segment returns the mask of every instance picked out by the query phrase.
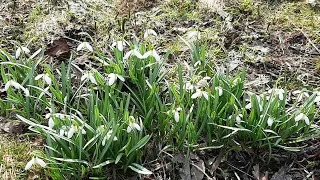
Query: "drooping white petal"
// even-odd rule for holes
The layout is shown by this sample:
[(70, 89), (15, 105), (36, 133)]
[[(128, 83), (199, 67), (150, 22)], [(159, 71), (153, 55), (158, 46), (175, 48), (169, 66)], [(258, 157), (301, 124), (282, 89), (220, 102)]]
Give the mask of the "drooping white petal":
[(94, 75), (90, 73), (89, 78), (91, 82), (92, 83), (97, 85), (96, 79), (95, 79)]
[(87, 79), (88, 77), (88, 73), (86, 73), (82, 75), (81, 78), (81, 82)]
[(52, 81), (49, 75), (45, 74), (44, 77), (45, 82), (49, 85), (51, 85)]
[(62, 129), (60, 129), (59, 134), (61, 136), (63, 136), (65, 133), (66, 132)]
[(117, 78), (117, 76), (113, 73), (112, 73), (108, 75), (109, 80), (108, 83), (109, 86), (112, 86), (115, 82)]
[(152, 35), (157, 36), (157, 33), (152, 29), (147, 29), (144, 34), (144, 39), (147, 39), (149, 35)]
[(283, 93), (279, 92), (278, 96), (279, 94), (279, 99), (282, 101), (284, 98)]
[(21, 54), (21, 48), (19, 47), (16, 51), (15, 57), (16, 57), (17, 60), (20, 56)]
[(207, 101), (208, 99), (208, 93), (203, 91), (202, 94)]
[(41, 159), (37, 157), (35, 159), (35, 163), (39, 164), (41, 167), (45, 167), (46, 165), (46, 163)]
[(84, 42), (82, 43), (79, 45), (78, 44), (77, 51), (81, 51), (85, 46), (85, 43)]
[(215, 87), (215, 91), (216, 89), (218, 91), (218, 95), (221, 96), (222, 96), (223, 92), (223, 89), (220, 87)]
[(116, 74), (117, 78), (121, 80), (123, 83), (125, 81), (124, 77), (120, 75)]
[(127, 133), (129, 133), (133, 130), (132, 129), (129, 125), (127, 128)]
[(117, 48), (119, 51), (123, 51), (124, 43), (123, 41), (117, 41)]
[(125, 54), (124, 59), (127, 59), (133, 54), (133, 50), (131, 50)]
[(320, 102), (320, 96), (317, 96), (314, 101), (316, 103)]
[(268, 126), (270, 126), (271, 127), (274, 121), (275, 120), (271, 117), (269, 117), (267, 121)]
[(201, 39), (201, 35), (199, 31), (190, 31), (192, 32), (188, 33), (188, 39), (193, 39), (195, 36), (197, 39)]
[(36, 76), (35, 79), (36, 80), (37, 80), (41, 79), (44, 75), (45, 74), (40, 74)]
[(83, 127), (82, 130), (81, 130), (83, 135), (86, 134), (86, 131)]
[(174, 111), (174, 118), (177, 123), (179, 122), (180, 116), (179, 118), (179, 113), (176, 109), (176, 111)]
[(247, 109), (251, 109), (252, 108), (252, 104), (250, 103), (246, 105), (245, 108)]
[(52, 129), (53, 128), (55, 124), (53, 120), (53, 118), (49, 118), (48, 123), (49, 128)]
[(93, 48), (88, 42), (84, 42), (87, 49), (91, 52), (93, 52)]
[(35, 165), (35, 158), (33, 157), (27, 164), (26, 163), (25, 170), (29, 170), (32, 166), (34, 163)]
[(157, 62), (159, 62), (161, 58), (157, 52), (155, 51), (157, 50), (153, 50), (152, 53), (153, 57), (155, 58)]
[(140, 125), (139, 125), (136, 123), (133, 124), (133, 125), (135, 128), (136, 129), (139, 131), (141, 131), (141, 129)]
[(72, 138), (73, 134), (74, 136), (75, 131), (75, 127), (74, 126), (70, 126), (72, 127), (70, 128), (67, 135), (68, 139)]
[(105, 136), (102, 141), (102, 146), (105, 146), (106, 141), (108, 138), (109, 137)]
[(195, 99), (201, 96), (202, 94), (201, 89), (199, 92), (198, 90), (190, 97), (193, 99)]
[(301, 113), (295, 117), (295, 121), (301, 121), (299, 120), (303, 119), (304, 115), (305, 114)]
[(144, 58), (139, 51), (135, 49), (134, 51), (133, 49), (133, 55), (134, 55), (140, 59), (144, 59)]
[(30, 50), (26, 47), (23, 46), (21, 47), (23, 52), (27, 54), (31, 53), (30, 52)]
[(142, 59), (145, 59), (152, 55), (152, 51), (149, 51), (145, 53), (142, 57)]

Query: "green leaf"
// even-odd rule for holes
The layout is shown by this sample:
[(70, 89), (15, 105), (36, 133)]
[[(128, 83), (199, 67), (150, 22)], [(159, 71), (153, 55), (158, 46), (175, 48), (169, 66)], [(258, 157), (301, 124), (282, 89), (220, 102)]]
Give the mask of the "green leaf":
[(115, 162), (115, 160), (108, 160), (100, 164), (93, 167), (94, 169), (99, 168), (100, 168), (107, 165)]
[(133, 163), (129, 166), (128, 166), (129, 168), (136, 172), (140, 174), (143, 174), (148, 175), (153, 174), (152, 172), (140, 165), (135, 163)]
[(148, 142), (151, 137), (152, 136), (148, 135), (146, 136), (139, 141), (129, 152), (127, 155), (128, 156), (133, 152), (141, 148)]

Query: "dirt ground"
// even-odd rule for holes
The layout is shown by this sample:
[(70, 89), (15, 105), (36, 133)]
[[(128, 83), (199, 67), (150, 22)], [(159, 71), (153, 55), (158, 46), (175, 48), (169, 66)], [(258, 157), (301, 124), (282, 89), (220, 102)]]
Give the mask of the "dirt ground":
[[(16, 45), (28, 45), (32, 52), (41, 47), (46, 48), (56, 39), (63, 38), (67, 40), (71, 47), (75, 47), (81, 41), (89, 40), (104, 53), (110, 53), (110, 46), (114, 41), (124, 38), (129, 40), (133, 37), (142, 38), (145, 30), (152, 27), (159, 36), (151, 41), (163, 55), (168, 49), (173, 52), (168, 64), (182, 63), (190, 58), (190, 53), (178, 36), (184, 37), (188, 31), (198, 29), (202, 34), (202, 42), (207, 44), (209, 49), (208, 60), (213, 61), (218, 69), (224, 71), (229, 67), (230, 72), (234, 73), (245, 69), (247, 73), (246, 89), (257, 92), (272, 86), (282, 87), (292, 91), (299, 89), (320, 88), (320, 10), (319, 6), (313, 7), (303, 1), (266, 1), (250, 0), (213, 3), (206, 4), (205, 0), (199, 2), (188, 0), (184, 2), (178, 0), (166, 1), (142, 1), (136, 2), (124, 1), (120, 3), (109, 0), (4, 0), (0, 5), (0, 47), (14, 53)], [(267, 154), (256, 152), (238, 152), (234, 151), (226, 152), (224, 157), (220, 157), (218, 151), (194, 154), (192, 167), (205, 167), (205, 172), (194, 177), (208, 179), (206, 173), (219, 179), (269, 179), (273, 180), (306, 179), (320, 179), (320, 141), (316, 139), (301, 151), (296, 153), (281, 151), (275, 153), (269, 162)], [(27, 177), (37, 179), (36, 175), (31, 176), (26, 174), (23, 169), (23, 164), (30, 156), (29, 151), (34, 145), (34, 141), (23, 138), (21, 134), (9, 135), (3, 131), (0, 135), (0, 179), (23, 179)], [(171, 157), (164, 155), (148, 165), (155, 173), (155, 179), (179, 179), (183, 173), (183, 155), (178, 155)], [(84, 59), (78, 64), (96, 64), (90, 59)], [(234, 161), (225, 161), (226, 156)], [(22, 153), (26, 155), (22, 157), (15, 155)]]

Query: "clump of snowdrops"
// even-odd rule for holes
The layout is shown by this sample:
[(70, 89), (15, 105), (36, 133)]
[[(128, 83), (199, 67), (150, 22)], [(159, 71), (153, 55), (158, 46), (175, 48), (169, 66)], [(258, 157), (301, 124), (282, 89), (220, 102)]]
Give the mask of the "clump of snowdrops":
[[(31, 55), (27, 47), (18, 47), (15, 57), (1, 49), (1, 77), (6, 86), (0, 91), (6, 93), (6, 99), (0, 99), (1, 114), (9, 116), (13, 112), (17, 114), (17, 118), (28, 124), (31, 131), (46, 139), (45, 155), (36, 155), (26, 165), (26, 170), (38, 165), (46, 168), (48, 173), (55, 179), (66, 177), (87, 178), (102, 178), (107, 167), (114, 167), (125, 172), (129, 169), (141, 174), (151, 174), (152, 172), (142, 166), (145, 155), (145, 145), (156, 136), (163, 136), (162, 143), (176, 152), (194, 151), (210, 149), (241, 149), (245, 148), (262, 149), (268, 149), (271, 153), (274, 148), (283, 148), (289, 150), (299, 150), (296, 144), (319, 136), (319, 131), (314, 121), (317, 112), (316, 103), (320, 102), (320, 92), (311, 93), (304, 91), (296, 92), (299, 96), (294, 104), (289, 105), (286, 90), (275, 88), (259, 95), (244, 90), (245, 71), (231, 77), (227, 74), (218, 73), (213, 71), (213, 66), (206, 58), (206, 52), (205, 45), (200, 45), (201, 40), (200, 31), (191, 31), (186, 38), (181, 37), (193, 54), (188, 68), (184, 72), (181, 65), (177, 65), (175, 73), (169, 75), (175, 79), (168, 79), (165, 59), (168, 54), (160, 55), (149, 39), (157, 35), (155, 31), (148, 29), (144, 35), (146, 42), (139, 42), (129, 43), (123, 40), (115, 41), (111, 46), (114, 53), (113, 58), (97, 52), (89, 42), (82, 42), (76, 50), (89, 54), (96, 60), (102, 64), (102, 70), (91, 69), (83, 70), (81, 77), (73, 78), (72, 67), (80, 68), (73, 64), (71, 60), (67, 64), (62, 63), (60, 68), (55, 70), (43, 63), (43, 50), (39, 50)], [(40, 66), (43, 71), (39, 73)]]

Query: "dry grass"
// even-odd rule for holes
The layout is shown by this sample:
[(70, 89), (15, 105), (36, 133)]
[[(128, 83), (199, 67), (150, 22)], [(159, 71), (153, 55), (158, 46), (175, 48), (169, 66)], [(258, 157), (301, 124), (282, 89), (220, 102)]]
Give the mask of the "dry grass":
[(30, 154), (31, 148), (32, 150), (32, 145), (28, 142), (24, 140), (20, 140), (19, 137), (5, 134), (0, 134), (0, 179), (3, 180), (9, 180), (26, 179), (27, 175), (24, 171), (24, 167), (26, 163), (27, 162), (31, 159)]

